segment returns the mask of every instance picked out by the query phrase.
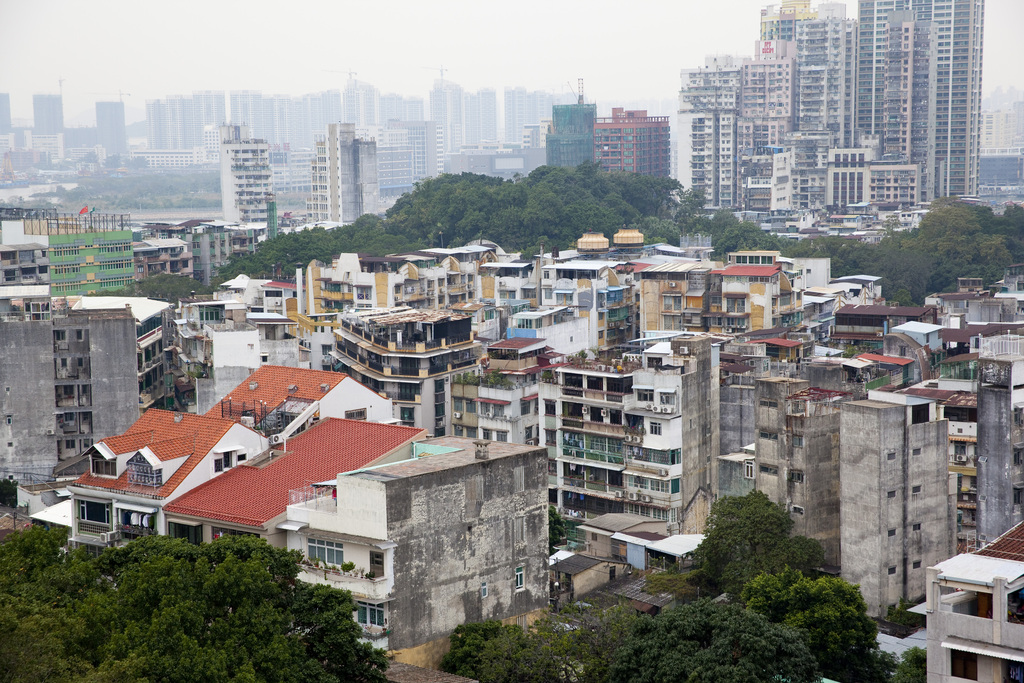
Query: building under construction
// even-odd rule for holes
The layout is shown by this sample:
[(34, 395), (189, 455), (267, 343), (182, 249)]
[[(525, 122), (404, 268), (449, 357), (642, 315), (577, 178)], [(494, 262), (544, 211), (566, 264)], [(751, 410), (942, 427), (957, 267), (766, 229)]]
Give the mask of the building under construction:
[(547, 164), (553, 166), (574, 167), (586, 161), (594, 162), (594, 134), (596, 115), (596, 104), (583, 104), (581, 95), (579, 104), (553, 106), (551, 130), (546, 137)]

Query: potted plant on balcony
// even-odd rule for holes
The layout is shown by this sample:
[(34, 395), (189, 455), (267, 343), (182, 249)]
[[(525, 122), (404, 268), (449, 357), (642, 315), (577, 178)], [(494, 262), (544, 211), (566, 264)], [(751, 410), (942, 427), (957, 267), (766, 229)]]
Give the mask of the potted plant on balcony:
[(340, 567), (341, 571), (346, 574), (351, 574), (355, 568), (355, 563), (350, 561), (346, 562), (343, 562)]

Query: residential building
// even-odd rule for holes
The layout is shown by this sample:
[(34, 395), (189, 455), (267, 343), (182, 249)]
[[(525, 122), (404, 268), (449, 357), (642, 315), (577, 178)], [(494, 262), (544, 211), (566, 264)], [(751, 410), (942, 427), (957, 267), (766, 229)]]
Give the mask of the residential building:
[(0, 93), (0, 135), (7, 135), (12, 132), (12, 128), (10, 104), (10, 97), (9, 93)]
[(171, 274), (192, 277), (193, 273), (193, 257), (188, 245), (185, 241), (178, 238), (149, 238), (133, 243), (135, 271), (135, 279), (139, 280), (159, 274)]
[(730, 208), (738, 206), (740, 193), (738, 124), (742, 77), (742, 69), (738, 59), (730, 56), (708, 56), (703, 67), (681, 70), (682, 87), (679, 98), (679, 172), (684, 184), (703, 191), (708, 206)]
[(273, 187), (269, 156), (269, 147), (265, 140), (251, 138), (249, 127), (244, 125), (222, 125), (220, 129), (220, 177), (223, 220), (236, 223), (268, 222), (268, 202), (273, 200)]
[(436, 667), (448, 646), (450, 633), (462, 623), (498, 620), (525, 626), (548, 610), (548, 505), (544, 491), (546, 459), (544, 449), (508, 443), (476, 442), (466, 438), (442, 437), (413, 444), (412, 459), (347, 473), (295, 492), (295, 503), (287, 507), (288, 547), (330, 566), (352, 561), (361, 572), (356, 576), (303, 564), (300, 579), (351, 590), (356, 603), (356, 618), (373, 644), (390, 652), (399, 662)]
[(457, 153), (464, 141), (464, 100), (463, 90), (460, 86), (450, 81), (446, 81), (442, 78), (434, 81), (434, 85), (429, 95), (430, 120), (437, 124), (442, 142), (443, 154)]
[[(326, 418), (261, 456), (239, 463), (224, 474), (194, 488), (163, 508), (167, 518), (167, 535), (176, 538), (184, 538), (194, 543), (209, 542), (223, 535), (257, 535), (276, 547), (286, 547), (288, 535), (286, 513), (288, 505), (297, 502), (290, 493), (302, 490), (314, 483), (336, 478), (339, 473), (412, 458), (413, 441), (426, 437), (422, 430), (373, 422)], [(372, 586), (372, 580), (364, 578), (367, 586)], [(307, 561), (318, 555), (309, 554)], [(330, 562), (337, 567), (342, 562)]]
[(512, 180), (518, 177), (524, 177), (547, 162), (544, 148), (528, 148), (513, 150), (487, 150), (478, 152), (464, 151), (459, 154), (448, 155), (446, 162), (446, 172), (454, 174), (473, 173)]
[(462, 144), (473, 146), (485, 141), (498, 141), (498, 126), (497, 99), (495, 89), (485, 88), (475, 92), (465, 92), (464, 97), (463, 109), (464, 119), (464, 132)]
[(542, 121), (551, 119), (552, 108), (555, 98), (551, 93), (542, 91), (528, 91), (522, 87), (510, 88), (506, 87), (504, 91), (504, 142), (517, 143), (522, 141), (525, 128), (539, 125)]
[(1024, 348), (1019, 337), (1013, 333), (978, 339), (978, 359), (977, 436), (977, 539), (980, 544), (989, 543), (1024, 520), (1024, 426)]
[(52, 295), (58, 296), (78, 295), (122, 288), (133, 282), (134, 265), (133, 260), (132, 237), (128, 215), (84, 213), (80, 214), (59, 214), (55, 211), (11, 209), (0, 216), (3, 244), (36, 243), (47, 248), (48, 271)]
[(376, 141), (357, 138), (354, 124), (328, 124), (326, 134), (316, 136), (312, 169), (312, 194), (307, 203), (307, 212), (310, 221), (330, 221), (338, 223), (351, 223), (364, 213), (377, 213), (379, 192)]
[(1010, 108), (996, 111), (985, 111), (981, 113), (980, 145), (982, 149), (1015, 148), (1018, 137), (1018, 112)]
[(724, 269), (710, 271), (708, 280), (709, 306), (704, 314), (706, 330), (713, 332), (740, 333), (784, 327), (795, 327), (802, 321), (803, 307), (800, 290), (793, 285), (794, 273), (785, 262), (778, 260), (779, 252), (733, 252), (728, 255), (729, 262)]
[[(203, 146), (203, 130), (206, 125), (220, 126), (228, 121), (223, 90), (193, 92), (192, 96), (173, 95), (161, 100), (146, 100), (147, 146), (149, 150), (188, 150)], [(234, 104), (231, 113), (235, 114)], [(251, 121), (239, 121), (252, 124)]]
[(190, 220), (177, 224), (165, 224), (145, 226), (145, 230), (160, 239), (179, 238), (185, 242), (193, 257), (193, 277), (208, 286), (217, 275), (218, 268), (227, 264), (231, 257), (254, 253), (258, 242), (265, 238), (268, 229), (265, 224), (240, 224), (218, 220), (212, 221)]
[(116, 102), (97, 102), (95, 106), (96, 110), (97, 131), (99, 142), (103, 147), (108, 155), (124, 154), (128, 149), (125, 125), (125, 117), (123, 100)]
[[(387, 120), (387, 131), (405, 131), (406, 137), (398, 144), (408, 144), (412, 149), (412, 173), (414, 181), (436, 176), (443, 172), (445, 159), (443, 138), (439, 125), (433, 121), (425, 121), (421, 120)], [(388, 144), (386, 134), (382, 144), (379, 140), (377, 145)]]
[(123, 544), (142, 536), (169, 533), (163, 507), (194, 488), (263, 453), (268, 447), (267, 438), (252, 429), (229, 420), (153, 409), (148, 411), (123, 433), (99, 440), (85, 451), (91, 469), (67, 486), (72, 498), (74, 514), (71, 541), (73, 545), (100, 548)]
[[(342, 94), (342, 116), (338, 121), (354, 124), (360, 127), (370, 127), (379, 125), (383, 122), (380, 116), (380, 94), (377, 88), (368, 83), (349, 78)], [(330, 124), (335, 121), (326, 121), (325, 126)]]
[(799, 27), (803, 22), (816, 19), (819, 15), (820, 9), (811, 9), (809, 0), (783, 0), (780, 6), (770, 5), (761, 10), (760, 29), (760, 37), (761, 41), (770, 40), (793, 40)]
[(21, 244), (0, 244), (0, 287), (15, 285), (45, 285), (49, 287), (50, 282), (48, 249), (47, 245), (28, 242)]
[(341, 314), (341, 325), (334, 329), (336, 344), (331, 354), (337, 361), (336, 368), (396, 402), (396, 418), (403, 424), (422, 428), (438, 436), (450, 433), (451, 377), (476, 367), (481, 351), (480, 344), (474, 338), (469, 317), (440, 311), (381, 308)]
[(786, 135), (784, 141), (785, 152), (776, 153), (773, 158), (771, 210), (775, 211), (790, 210), (816, 210), (826, 207), (827, 171), (827, 157), (833, 135), (828, 131), (800, 131), (792, 132)]
[(640, 330), (645, 333), (656, 331), (704, 331), (704, 312), (710, 310), (708, 306), (708, 280), (713, 265), (709, 262), (696, 262), (679, 260), (661, 263), (644, 268), (638, 273), (640, 294), (639, 315)]
[[(633, 287), (616, 270), (617, 262), (585, 259), (574, 259), (542, 266), (541, 293), (540, 303), (541, 307), (564, 306), (572, 307), (578, 317), (589, 323), (587, 348), (610, 349), (631, 339), (635, 321), (631, 315), (634, 302)], [(622, 229), (615, 235), (618, 245), (643, 243), (643, 237), (638, 231)], [(566, 344), (556, 337), (538, 331), (539, 336), (547, 337), (553, 348), (570, 353)], [(519, 319), (525, 319), (534, 312), (518, 314)], [(572, 343), (578, 340), (567, 340)]]
[(719, 455), (717, 353), (709, 336), (678, 336), (648, 347), (639, 356), (608, 361), (577, 361), (554, 368), (550, 376), (543, 376), (539, 391), (543, 407), (544, 442), (548, 447), (551, 501), (571, 520), (581, 520), (608, 513), (627, 512), (667, 522), (670, 533), (695, 533), (702, 532), (714, 493), (713, 457)]
[[(138, 390), (138, 407), (141, 412), (153, 407), (164, 407), (165, 385), (165, 375), (164, 332), (163, 328), (164, 314), (171, 307), (169, 303), (141, 297), (118, 297), (91, 296), (78, 298), (71, 306), (72, 311), (85, 313), (129, 310), (135, 321), (136, 359)], [(71, 390), (64, 390), (70, 400)]]
[(937, 309), (930, 307), (887, 306), (870, 304), (866, 305), (845, 305), (836, 312), (835, 330), (832, 335), (832, 339), (843, 343), (874, 347), (880, 349), (883, 343), (883, 337), (895, 327), (911, 321), (935, 324), (937, 320)]
[(842, 578), (859, 586), (870, 616), (885, 617), (888, 607), (904, 599), (915, 602), (925, 595), (926, 569), (954, 553), (956, 516), (948, 463), (948, 425), (934, 401), (924, 397), (873, 391), (868, 399), (843, 403), (840, 412), (840, 537)]
[(124, 308), (94, 311), (69, 309), (64, 300), (51, 300), (47, 285), (0, 286), (0, 376), (4, 389), (0, 402), (3, 420), (0, 424), (0, 439), (7, 447), (0, 450), (0, 476), (12, 477), (26, 484), (50, 479), (55, 465), (78, 455), (100, 438), (121, 432), (139, 417), (138, 377), (135, 364), (123, 362), (137, 355), (137, 328), (132, 312)]
[(487, 349), (487, 372), (482, 374), (466, 373), (452, 378), (452, 435), (484, 440), (538, 445), (540, 437), (538, 388), (539, 376), (550, 366), (548, 348), (545, 339), (529, 338), (510, 338), (490, 344)]
[(931, 41), (935, 39), (932, 22), (916, 20), (913, 11), (897, 12), (893, 11), (888, 18), (886, 39), (888, 46), (886, 57), (883, 103), (885, 122), (881, 135), (882, 145), (882, 159), (919, 166), (921, 176), (919, 185), (923, 192), (909, 202), (926, 201), (932, 197), (933, 188), (929, 182), (932, 172), (929, 160), (930, 113), (932, 88), (942, 88), (933, 82)]
[(756, 433), (753, 476), (756, 488), (787, 510), (794, 522), (793, 533), (815, 539), (823, 546), (826, 565), (840, 566), (840, 446), (839, 439), (841, 403), (851, 398), (848, 393), (811, 387), (808, 381), (779, 377), (769, 377), (756, 380), (754, 413)]
[(581, 95), (578, 104), (554, 105), (552, 109), (552, 123), (545, 142), (547, 165), (569, 167), (574, 167), (585, 162), (595, 161), (595, 134), (596, 104), (584, 104)]
[(1024, 585), (1024, 554), (1021, 550), (1024, 539), (1024, 527), (1017, 525), (980, 550), (970, 554), (960, 554), (928, 567), (926, 603), (927, 625), (927, 679), (929, 683), (942, 683), (965, 680), (1018, 681), (1024, 679), (1024, 608), (1020, 592)]
[(754, 59), (744, 59), (742, 66), (741, 94), (739, 102), (738, 148), (748, 154), (763, 148), (781, 146), (786, 133), (793, 129), (797, 80), (796, 48), (794, 41), (769, 40), (757, 42)]
[(33, 132), (38, 135), (58, 135), (64, 133), (64, 119), (62, 99), (62, 95), (46, 94), (34, 94), (33, 99)]
[(795, 23), (796, 56), (797, 60), (796, 104), (794, 129), (802, 131), (829, 131), (836, 146), (853, 147), (854, 129), (854, 97), (856, 85), (856, 54), (858, 35), (858, 26), (855, 20), (846, 18), (845, 5), (838, 3), (820, 3), (817, 9), (818, 18), (804, 18)]
[(670, 166), (670, 125), (668, 116), (648, 116), (646, 110), (628, 111), (621, 107), (613, 107), (611, 117), (597, 117), (594, 122), (595, 159), (605, 171), (624, 171), (668, 178)]

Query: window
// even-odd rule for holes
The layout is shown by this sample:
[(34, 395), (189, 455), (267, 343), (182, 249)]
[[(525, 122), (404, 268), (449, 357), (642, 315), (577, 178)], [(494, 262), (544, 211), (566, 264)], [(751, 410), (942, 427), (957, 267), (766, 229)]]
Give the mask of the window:
[(357, 622), (362, 625), (385, 626), (385, 617), (383, 608), (378, 605), (374, 605), (363, 602), (356, 602), (357, 612)]
[(777, 408), (779, 403), (775, 400), (764, 399), (760, 399), (759, 404), (761, 407)]
[(917, 569), (921, 568), (922, 562), (919, 560), (912, 562), (912, 567), (913, 569)]
[(496, 431), (495, 433), (497, 442), (508, 442), (508, 431)]
[(525, 489), (525, 466), (518, 466), (514, 468), (514, 492), (523, 492)]
[(912, 449), (912, 455), (915, 456), (921, 455), (921, 448), (916, 448)]
[(793, 470), (790, 471), (788, 479), (795, 483), (804, 483), (804, 473), (801, 471)]
[(345, 411), (344, 416), (345, 419), (354, 420), (358, 420), (365, 421), (367, 418), (367, 412), (365, 408), (360, 409)]
[(755, 479), (754, 460), (745, 460), (744, 463), (744, 478), (749, 479)]
[(912, 487), (912, 494), (920, 494), (922, 489), (921, 485), (916, 485)]
[(526, 519), (522, 515), (513, 519), (514, 535), (514, 542), (517, 544), (525, 543), (526, 531)]
[(649, 430), (652, 435), (662, 435), (662, 423), (653, 421), (650, 421), (649, 425), (650, 429)]
[(889, 528), (887, 533), (888, 537), (895, 537), (896, 535), (896, 529), (892, 528), (890, 530)]
[(79, 500), (79, 516), (80, 520), (110, 525), (110, 510), (107, 504), (98, 502), (83, 500)]
[(664, 406), (674, 406), (676, 401), (675, 393), (663, 392), (659, 394), (660, 400), (660, 404)]
[(977, 667), (977, 654), (954, 649), (950, 649), (950, 671), (952, 676), (969, 680), (978, 680)]
[(766, 465), (763, 464), (759, 466), (759, 470), (761, 473), (773, 475), (778, 475), (778, 468), (774, 466)]
[(481, 585), (480, 592), (481, 598), (485, 598), (488, 597), (488, 589), (487, 582), (482, 582)]
[(1022, 499), (1024, 499), (1024, 489), (1014, 488), (1013, 491), (1013, 504), (1018, 505), (1022, 504)]
[(778, 441), (778, 434), (774, 432), (760, 431), (758, 436), (763, 439)]
[(556, 405), (555, 401), (549, 400), (544, 400), (545, 408), (545, 415), (550, 416), (556, 415)]
[(889, 490), (891, 491), (887, 491), (887, 498), (890, 499), (894, 499), (896, 496), (896, 491), (894, 490)]
[(316, 558), (328, 564), (335, 565), (340, 565), (344, 563), (343, 543), (312, 538), (308, 538), (308, 548), (307, 555), (310, 560)]
[(173, 522), (168, 522), (168, 535), (172, 538), (181, 538), (192, 544), (199, 545), (202, 541), (202, 525), (190, 525)]
[(801, 435), (794, 435), (792, 438), (792, 443), (794, 447), (804, 447), (804, 437)]
[(493, 436), (492, 430), (488, 429), (482, 429), (481, 431), (482, 435), (482, 439), (487, 440), (493, 440), (492, 436)]
[[(92, 460), (92, 473), (99, 476), (105, 476), (116, 477), (117, 475), (116, 466), (117, 468), (116, 460), (111, 460), (109, 461), (100, 457), (94, 457)], [(72, 448), (74, 443), (73, 441), (72, 441)]]
[(636, 390), (637, 401), (642, 402), (653, 402), (654, 398), (654, 394), (653, 390), (637, 389)]
[(515, 590), (522, 590), (525, 588), (525, 584), (524, 567), (519, 565), (515, 570)]
[(897, 568), (895, 566), (892, 566), (888, 567), (888, 574), (891, 575), (895, 575), (896, 573)]
[(888, 451), (886, 454), (886, 458), (888, 461), (892, 461), (896, 459), (896, 452), (894, 451)]
[(912, 526), (912, 531), (921, 531), (921, 524), (919, 523), (914, 523)]
[(800, 514), (800, 515), (804, 514), (804, 508), (800, 506), (793, 505), (792, 508), (792, 512), (795, 514)]

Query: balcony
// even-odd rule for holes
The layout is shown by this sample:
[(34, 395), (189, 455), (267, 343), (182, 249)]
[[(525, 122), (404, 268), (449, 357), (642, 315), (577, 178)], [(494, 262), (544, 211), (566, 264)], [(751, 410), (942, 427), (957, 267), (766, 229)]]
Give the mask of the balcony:
[(387, 599), (390, 595), (393, 584), (386, 576), (370, 578), (366, 578), (356, 572), (344, 572), (339, 569), (333, 569), (322, 566), (318, 567), (305, 562), (300, 565), (300, 579), (309, 583), (327, 585), (331, 587), (350, 591), (354, 597), (378, 601)]
[(593, 450), (582, 447), (577, 447), (563, 444), (562, 449), (562, 456), (582, 460), (586, 460), (610, 464), (614, 469), (621, 470), (625, 468), (625, 460), (621, 453), (617, 454)]

